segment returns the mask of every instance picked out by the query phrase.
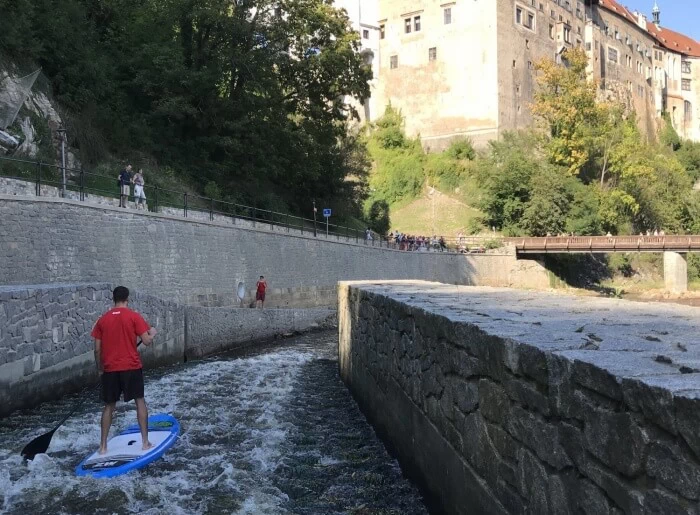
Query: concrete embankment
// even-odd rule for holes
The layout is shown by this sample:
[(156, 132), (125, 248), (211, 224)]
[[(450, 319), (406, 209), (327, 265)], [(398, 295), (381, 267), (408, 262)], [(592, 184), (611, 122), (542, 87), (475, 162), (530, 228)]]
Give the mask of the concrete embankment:
[(380, 283), (342, 283), (339, 289), (340, 373), (365, 413), (404, 467), (448, 513), (529, 513), (544, 514), (591, 513), (652, 513), (697, 514), (700, 504), (700, 355), (698, 309), (694, 308), (501, 289), (446, 286), (435, 283), (400, 281)]
[[(24, 286), (0, 286), (0, 417), (16, 409), (31, 406), (94, 382), (96, 378), (91, 330), (98, 317), (110, 307), (112, 285), (105, 283), (59, 284)], [(139, 292), (131, 292), (130, 307), (141, 313), (150, 324), (158, 328), (159, 332), (153, 345), (140, 349), (146, 368), (176, 363), (188, 358), (202, 357), (212, 353), (235, 349), (291, 332), (299, 332), (335, 325), (335, 309), (284, 309), (208, 308), (182, 305)]]

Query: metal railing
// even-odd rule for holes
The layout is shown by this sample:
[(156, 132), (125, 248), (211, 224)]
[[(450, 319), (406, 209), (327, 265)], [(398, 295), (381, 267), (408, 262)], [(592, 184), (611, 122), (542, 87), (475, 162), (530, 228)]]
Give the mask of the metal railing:
[(700, 251), (700, 235), (666, 235), (652, 236), (641, 235), (637, 236), (584, 236), (562, 237), (520, 237), (503, 239), (508, 243), (514, 246), (518, 254), (532, 253), (570, 253), (577, 252), (598, 253), (621, 252), (657, 252), (668, 251), (683, 252)]
[[(146, 185), (144, 191), (147, 198), (148, 211), (207, 221), (227, 222), (233, 225), (247, 224), (252, 227), (290, 232), (295, 231), (305, 236), (359, 243), (371, 246), (407, 251), (482, 253), (493, 247), (493, 241), (501, 241), (497, 237), (463, 236), (452, 238), (443, 238), (443, 245), (429, 237), (423, 238), (405, 235), (403, 241), (397, 241), (394, 237), (382, 236), (372, 232), (372, 240), (366, 239), (365, 230), (342, 225), (326, 223), (323, 218), (315, 220), (247, 205), (229, 202), (198, 195), (185, 191)], [(63, 196), (63, 168), (59, 165), (38, 161), (4, 156), (0, 156), (0, 177), (22, 181), (33, 186), (34, 195)], [(70, 199), (95, 203), (110, 202), (116, 204), (120, 196), (117, 174), (111, 175), (101, 174), (81, 169), (65, 167), (65, 196)], [(135, 202), (133, 191), (130, 187), (129, 202)], [(46, 188), (56, 188), (52, 192)]]
[[(374, 234), (372, 240), (366, 240), (364, 230), (342, 225), (327, 223), (322, 219), (316, 220), (248, 205), (229, 202), (184, 191), (146, 185), (144, 189), (149, 211), (181, 215), (187, 218), (214, 221), (226, 221), (234, 225), (244, 220), (254, 227), (264, 228), (268, 227), (272, 230), (297, 231), (301, 234), (320, 238), (341, 240), (386, 248), (398, 248), (394, 241)], [(53, 196), (62, 196), (63, 181), (62, 177), (63, 167), (54, 164), (12, 157), (0, 156), (0, 177), (33, 183), (36, 197), (48, 193), (45, 187), (54, 187), (58, 190)], [(81, 169), (65, 168), (65, 181), (66, 198), (89, 202), (91, 194), (107, 199), (119, 199), (120, 195), (117, 174), (111, 175), (99, 174)], [(134, 202), (133, 191), (127, 200)]]

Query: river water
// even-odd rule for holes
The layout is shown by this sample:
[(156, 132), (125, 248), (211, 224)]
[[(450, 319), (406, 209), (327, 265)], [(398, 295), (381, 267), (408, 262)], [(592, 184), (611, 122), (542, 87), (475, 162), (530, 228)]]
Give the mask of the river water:
[[(390, 457), (339, 378), (337, 360), (337, 333), (316, 333), (288, 339), (280, 345), (240, 356), (223, 356), (152, 371), (146, 374), (146, 398), (151, 413), (170, 412), (182, 423), (182, 436), (161, 460), (142, 470), (112, 479), (76, 478), (73, 470), (82, 458), (98, 446), (101, 405), (95, 394), (73, 395), (0, 420), (0, 513), (19, 514), (37, 513), (258, 514), (418, 514), (427, 512), (418, 490), (402, 476), (398, 463)], [(80, 410), (56, 432), (47, 455), (38, 455), (33, 462), (23, 463), (18, 451), (32, 438), (48, 430), (80, 399), (86, 399)], [(119, 404), (112, 430), (122, 429), (135, 421), (135, 406)]]

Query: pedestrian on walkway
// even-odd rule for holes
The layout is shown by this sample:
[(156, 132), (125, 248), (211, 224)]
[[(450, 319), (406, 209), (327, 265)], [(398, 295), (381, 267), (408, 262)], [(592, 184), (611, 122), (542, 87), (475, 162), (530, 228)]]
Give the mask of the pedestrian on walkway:
[(104, 405), (101, 421), (101, 436), (99, 454), (106, 454), (108, 436), (117, 400), (123, 395), (124, 402), (135, 400), (138, 422), (140, 429), (143, 451), (153, 447), (148, 438), (148, 412), (144, 397), (144, 386), (141, 361), (137, 348), (137, 337), (146, 345), (151, 344), (156, 333), (155, 328), (150, 327), (141, 315), (128, 308), (129, 289), (123, 286), (117, 286), (113, 292), (114, 307), (101, 316), (93, 328), (91, 335), (95, 341), (94, 355), (97, 368), (101, 377), (102, 395)]
[(140, 168), (133, 178), (134, 188), (134, 200), (135, 200), (137, 209), (145, 209), (146, 196), (145, 195), (144, 188), (145, 182), (143, 176), (143, 170), (144, 169)]
[(127, 208), (128, 197), (130, 196), (130, 185), (132, 181), (131, 173), (132, 171), (132, 167), (130, 163), (125, 169), (121, 171), (118, 177), (118, 182), (120, 190), (120, 203), (119, 207)]

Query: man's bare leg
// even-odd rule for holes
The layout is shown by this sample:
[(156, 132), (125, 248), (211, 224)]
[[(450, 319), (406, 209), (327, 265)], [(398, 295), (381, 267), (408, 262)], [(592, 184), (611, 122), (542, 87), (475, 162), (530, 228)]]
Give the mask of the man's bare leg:
[(141, 433), (143, 446), (142, 447), (144, 451), (152, 447), (152, 445), (148, 439), (148, 411), (146, 403), (144, 398), (136, 398), (135, 401), (137, 412), (137, 418)]
[(101, 421), (101, 440), (100, 445), (99, 454), (105, 454), (107, 451), (107, 443), (109, 432), (111, 426), (114, 410), (117, 403), (108, 403), (104, 405)]

